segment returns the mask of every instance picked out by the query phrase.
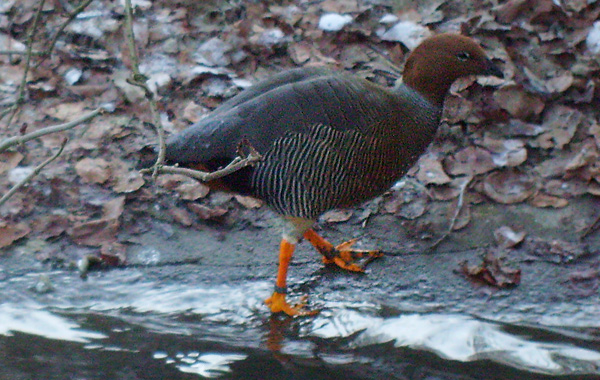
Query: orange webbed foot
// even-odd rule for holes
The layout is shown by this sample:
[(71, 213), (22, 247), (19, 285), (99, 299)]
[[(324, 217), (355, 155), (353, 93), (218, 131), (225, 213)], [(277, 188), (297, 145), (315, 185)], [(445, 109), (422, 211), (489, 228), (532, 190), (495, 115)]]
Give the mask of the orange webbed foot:
[(323, 262), (326, 264), (335, 264), (339, 267), (346, 270), (356, 272), (364, 272), (365, 268), (370, 262), (376, 258), (383, 256), (383, 254), (378, 250), (364, 250), (352, 249), (351, 247), (356, 243), (357, 239), (352, 239), (352, 240), (342, 243), (337, 246), (332, 250), (323, 255)]
[(356, 243), (357, 239), (353, 239), (334, 247), (334, 246), (312, 230), (308, 230), (304, 236), (323, 256), (323, 262), (326, 264), (334, 264), (343, 269), (354, 272), (363, 272), (366, 265), (376, 258), (383, 256), (383, 253), (378, 250), (364, 250), (352, 249), (352, 246)]
[(274, 292), (271, 297), (270, 297), (264, 301), (269, 307), (273, 313), (277, 313), (282, 312), (292, 317), (297, 316), (312, 316), (318, 314), (319, 310), (306, 310), (307, 296), (303, 296), (300, 300), (300, 303), (293, 306), (287, 303), (286, 298), (286, 294), (277, 292)]

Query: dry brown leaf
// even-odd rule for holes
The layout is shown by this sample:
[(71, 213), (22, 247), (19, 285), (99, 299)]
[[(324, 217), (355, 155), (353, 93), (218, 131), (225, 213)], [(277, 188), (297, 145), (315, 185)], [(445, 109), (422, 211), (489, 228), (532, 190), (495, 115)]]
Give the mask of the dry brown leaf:
[(508, 123), (498, 127), (502, 131), (504, 135), (512, 137), (526, 137), (537, 136), (546, 131), (543, 126), (537, 124), (527, 123), (517, 119), (511, 119)]
[(82, 179), (84, 182), (91, 183), (103, 184), (110, 178), (111, 174), (111, 169), (107, 161), (101, 158), (91, 159), (93, 158), (84, 158), (75, 164), (75, 169), (77, 173)]
[(525, 242), (526, 246), (523, 248), (531, 255), (536, 256), (546, 261), (554, 263), (568, 263), (588, 253), (587, 246), (577, 243), (569, 242), (557, 239), (551, 240), (550, 241), (536, 237), (528, 237)]
[(75, 224), (68, 232), (75, 243), (90, 246), (101, 246), (116, 241), (116, 237), (119, 227), (118, 223), (115, 220), (101, 219), (89, 221)]
[(486, 195), (498, 203), (509, 204), (521, 202), (533, 195), (534, 191), (534, 184), (526, 175), (515, 170), (503, 170), (492, 173), (483, 180), (483, 190)]
[(451, 182), (451, 178), (444, 172), (441, 162), (437, 159), (431, 154), (427, 154), (419, 158), (418, 165), (419, 171), (418, 169), (417, 178), (422, 184), (427, 185), (431, 184), (440, 185), (447, 184)]
[(203, 198), (207, 196), (211, 189), (207, 185), (197, 182), (187, 182), (181, 184), (174, 189), (179, 194), (182, 199), (187, 200), (195, 200)]
[(453, 155), (445, 159), (444, 161), (447, 172), (453, 175), (461, 175), (465, 174), (471, 176), (488, 172), (496, 168), (490, 152), (482, 148), (470, 146), (459, 151)]
[(543, 183), (543, 189), (545, 193), (556, 196), (561, 197), (565, 197), (570, 198), (582, 195), (588, 192), (588, 182), (579, 180), (572, 179), (568, 181), (560, 180), (549, 180)]
[(203, 118), (203, 117), (207, 112), (206, 108), (192, 101), (190, 101), (183, 110), (182, 118), (192, 123), (196, 123)]
[(136, 191), (142, 187), (145, 182), (141, 173), (137, 170), (129, 168), (128, 165), (115, 165), (111, 165), (112, 171), (112, 176), (114, 180), (113, 190), (118, 193), (130, 193)]
[(471, 207), (469, 203), (465, 202), (460, 209), (458, 215), (454, 221), (454, 223), (451, 230), (456, 231), (460, 230), (464, 228), (470, 223), (471, 219)]
[(328, 223), (337, 223), (344, 222), (349, 220), (353, 214), (354, 213), (350, 210), (331, 210), (324, 213), (321, 217), (321, 219)]
[(588, 193), (595, 196), (600, 196), (600, 185), (598, 182), (594, 181), (591, 181), (587, 189), (587, 193)]
[(48, 115), (62, 121), (66, 121), (69, 119), (74, 119), (80, 116), (84, 113), (84, 109), (89, 105), (85, 102), (80, 102), (76, 103), (60, 103), (55, 106), (43, 110)]
[(191, 226), (193, 223), (192, 215), (186, 210), (182, 208), (177, 207), (173, 207), (168, 209), (167, 208), (167, 213), (172, 216), (175, 221), (180, 224), (187, 227)]
[(0, 154), (0, 175), (10, 170), (15, 168), (23, 158), (22, 154), (18, 152), (13, 152), (5, 151)]
[(538, 96), (531, 94), (527, 92), (519, 86), (515, 85), (509, 85), (497, 90), (494, 94), (494, 98), (495, 100), (501, 108), (506, 110), (513, 116), (522, 120), (528, 120), (538, 115), (543, 111), (545, 104)]
[(125, 196), (121, 196), (106, 202), (103, 206), (103, 218), (107, 219), (116, 220), (120, 218), (124, 210), (125, 200), (126, 200)]
[(218, 206), (210, 208), (206, 206), (195, 203), (188, 203), (187, 206), (190, 210), (203, 220), (218, 219), (227, 214), (228, 210), (224, 208)]
[(503, 248), (511, 248), (517, 245), (523, 241), (526, 235), (525, 231), (516, 232), (511, 228), (507, 226), (502, 226), (494, 231), (494, 237), (497, 245)]
[(550, 207), (555, 208), (562, 208), (568, 206), (568, 200), (558, 197), (539, 192), (533, 196), (530, 201), (530, 204), (535, 207), (542, 208), (546, 208)]
[(400, 208), (396, 213), (399, 216), (405, 219), (412, 220), (416, 219), (424, 214), (427, 208), (427, 200), (423, 198), (418, 198), (404, 204)]
[(515, 167), (526, 161), (527, 157), (527, 151), (525, 147), (525, 143), (523, 141), (516, 139), (495, 139), (486, 134), (482, 142), (483, 146), (492, 153), (492, 162), (498, 167)]
[(561, 149), (571, 141), (578, 127), (584, 119), (583, 114), (578, 110), (562, 105), (557, 105), (544, 115), (544, 120), (543, 127), (547, 130), (543, 134), (539, 135), (536, 140), (532, 142), (532, 146), (534, 146), (546, 149), (555, 148)]
[(309, 43), (305, 42), (300, 42), (292, 44), (288, 47), (288, 53), (293, 62), (298, 65), (302, 65), (310, 60), (312, 56), (313, 47)]
[(28, 235), (31, 231), (30, 227), (26, 223), (9, 224), (0, 220), (0, 248), (4, 248), (10, 246), (14, 242)]
[(496, 257), (492, 253), (488, 253), (483, 259), (482, 264), (470, 267), (466, 261), (461, 266), (461, 272), (469, 278), (470, 280), (499, 288), (507, 288), (516, 286), (520, 284), (521, 276), (521, 270), (509, 268), (502, 264), (501, 260)]
[(586, 166), (597, 162), (599, 154), (594, 140), (590, 138), (585, 141), (580, 147), (574, 147), (577, 153), (565, 166), (565, 170), (569, 171), (578, 169), (584, 166)]
[(234, 195), (235, 200), (243, 206), (248, 209), (256, 209), (262, 207), (262, 206), (264, 202), (261, 200), (251, 196), (244, 196), (239, 194), (235, 194), (237, 195)]
[(105, 203), (103, 207), (103, 217), (99, 219), (84, 222), (75, 224), (68, 232), (75, 243), (84, 245), (93, 246), (102, 246), (115, 243), (117, 234), (120, 226), (119, 219), (124, 210), (125, 197), (121, 196)]
[(37, 219), (32, 222), (32, 228), (40, 238), (47, 239), (56, 237), (67, 231), (70, 223), (69, 219), (67, 215), (55, 214), (51, 214), (49, 215), (44, 215)]

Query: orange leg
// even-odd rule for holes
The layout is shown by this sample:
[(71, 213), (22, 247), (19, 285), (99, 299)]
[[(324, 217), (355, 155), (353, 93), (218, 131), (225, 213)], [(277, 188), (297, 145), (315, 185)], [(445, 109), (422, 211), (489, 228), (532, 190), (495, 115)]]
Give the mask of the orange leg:
[[(331, 264), (333, 263), (346, 270), (357, 272), (364, 272), (364, 267), (372, 260), (383, 255), (380, 251), (374, 250), (352, 250), (351, 247), (357, 241), (354, 239), (343, 243), (335, 247), (313, 230), (309, 229), (304, 234), (304, 238), (310, 242), (323, 256), (323, 262), (326, 264)], [(362, 263), (356, 263), (357, 259), (364, 259)]]
[(305, 306), (305, 296), (302, 300), (300, 304), (293, 306), (289, 305), (286, 300), (287, 288), (287, 283), (286, 281), (288, 268), (295, 249), (295, 245), (282, 238), (280, 248), (279, 261), (279, 265), (274, 294), (264, 302), (270, 307), (272, 313), (283, 312), (290, 316), (301, 316), (314, 315), (318, 313), (318, 311), (313, 311), (303, 310)]

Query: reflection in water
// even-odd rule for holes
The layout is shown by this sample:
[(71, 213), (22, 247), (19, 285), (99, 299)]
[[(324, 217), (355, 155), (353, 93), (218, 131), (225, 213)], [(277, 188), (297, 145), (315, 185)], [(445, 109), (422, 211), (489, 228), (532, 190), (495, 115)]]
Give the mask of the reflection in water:
[(311, 334), (325, 338), (347, 337), (357, 333), (356, 337), (351, 341), (354, 346), (359, 347), (393, 342), (396, 347), (406, 347), (429, 350), (447, 359), (465, 361), (488, 359), (515, 367), (537, 372), (553, 374), (580, 373), (589, 373), (600, 374), (600, 352), (575, 347), (568, 344), (539, 342), (528, 340), (523, 337), (510, 334), (502, 330), (502, 325), (481, 321), (465, 315), (453, 315), (435, 314), (423, 315), (411, 314), (387, 319), (368, 316), (352, 310), (342, 310), (327, 318), (322, 317), (315, 320)]
[(165, 360), (165, 363), (170, 364), (178, 363), (175, 367), (185, 373), (191, 373), (200, 375), (207, 378), (215, 378), (231, 371), (230, 370), (229, 364), (246, 359), (248, 355), (242, 354), (209, 353), (203, 354), (194, 351), (186, 354), (182, 353), (177, 353), (174, 358), (169, 357), (163, 352), (157, 352), (152, 356), (156, 359)]
[[(62, 285), (54, 281), (57, 290), (52, 294), (34, 294), (16, 291), (15, 284), (0, 283), (0, 291), (7, 299), (0, 304), (0, 335), (11, 336), (17, 331), (50, 339), (82, 343), (81, 349), (85, 351), (104, 352), (117, 350), (160, 363), (179, 373), (192, 373), (204, 377), (218, 377), (228, 373), (241, 362), (247, 361), (250, 354), (269, 352), (271, 359), (284, 366), (291, 361), (320, 359), (319, 365), (346, 366), (397, 360), (402, 349), (409, 348), (418, 352), (424, 350), (432, 352), (442, 358), (462, 362), (470, 362), (485, 359), (511, 367), (544, 374), (600, 374), (600, 352), (571, 343), (563, 343), (561, 335), (555, 334), (553, 339), (538, 340), (525, 336), (537, 330), (512, 326), (510, 331), (500, 324), (482, 321), (466, 315), (450, 314), (406, 314), (381, 318), (380, 305), (343, 303), (326, 301), (321, 315), (314, 318), (296, 319), (270, 317), (262, 301), (271, 293), (271, 282), (261, 281), (222, 285), (190, 283), (167, 284), (154, 282), (141, 275), (124, 271), (121, 279), (116, 271), (90, 280), (75, 287), (68, 284), (72, 277), (68, 276)], [(360, 348), (391, 345), (398, 349), (385, 351), (385, 355), (372, 358), (355, 354)], [(139, 337), (140, 333), (161, 335), (161, 340), (170, 339), (168, 344), (158, 344), (144, 352), (139, 349), (147, 343)], [(114, 321), (123, 321), (127, 326), (121, 330)], [(186, 339), (186, 345), (172, 344)]]
[(62, 340), (74, 342), (88, 343), (92, 339), (100, 339), (107, 338), (106, 335), (81, 329), (79, 325), (70, 320), (43, 310), (41, 306), (25, 305), (0, 304), (0, 335), (11, 335), (12, 332), (21, 332), (33, 335), (38, 335), (50, 339)]

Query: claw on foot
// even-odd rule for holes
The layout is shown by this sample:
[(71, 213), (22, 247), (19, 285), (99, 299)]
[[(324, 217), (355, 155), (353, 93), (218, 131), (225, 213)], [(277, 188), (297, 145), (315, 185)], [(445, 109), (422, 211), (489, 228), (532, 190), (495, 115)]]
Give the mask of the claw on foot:
[(308, 230), (304, 236), (323, 256), (323, 262), (326, 264), (335, 264), (343, 269), (355, 272), (363, 272), (366, 265), (376, 258), (383, 256), (381, 252), (377, 250), (362, 250), (352, 249), (352, 246), (356, 243), (357, 239), (353, 239), (343, 243), (335, 247), (312, 230)]
[(304, 296), (301, 298), (299, 303), (293, 306), (289, 305), (286, 300), (286, 295), (282, 293), (274, 292), (265, 302), (270, 308), (272, 313), (277, 313), (282, 312), (290, 316), (312, 316), (318, 314), (320, 310), (307, 310), (306, 307), (308, 297)]

